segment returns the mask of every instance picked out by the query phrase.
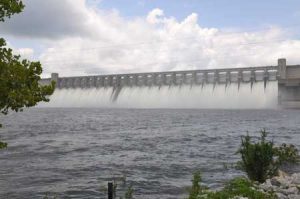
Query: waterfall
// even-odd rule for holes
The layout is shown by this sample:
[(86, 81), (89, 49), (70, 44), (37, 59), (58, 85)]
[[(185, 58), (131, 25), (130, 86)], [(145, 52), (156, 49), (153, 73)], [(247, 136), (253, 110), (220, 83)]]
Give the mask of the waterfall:
[(38, 107), (88, 107), (111, 108), (180, 108), (219, 109), (272, 109), (277, 108), (278, 85), (276, 81), (272, 82), (268, 82), (265, 89), (263, 82), (255, 82), (251, 90), (251, 83), (245, 83), (241, 84), (239, 89), (237, 84), (233, 83), (225, 87), (224, 84), (217, 85), (209, 84), (203, 86), (199, 85), (165, 86), (160, 87), (155, 86), (149, 87), (124, 87), (120, 90), (116, 99), (114, 99), (114, 91), (112, 87), (104, 88), (90, 88), (84, 89), (78, 88), (74, 89), (57, 89), (51, 97), (49, 103), (40, 103)]

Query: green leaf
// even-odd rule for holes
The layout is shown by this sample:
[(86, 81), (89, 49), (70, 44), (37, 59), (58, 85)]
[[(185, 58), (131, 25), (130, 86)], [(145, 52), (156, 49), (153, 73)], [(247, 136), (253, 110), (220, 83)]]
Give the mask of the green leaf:
[[(42, 101), (49, 102), (49, 97), (54, 91), (55, 85), (52, 81), (51, 85), (42, 86), (38, 83), (41, 79), (42, 67), (40, 62), (31, 62), (25, 59), (21, 59), (20, 55), (13, 55), (12, 49), (5, 47), (6, 44), (4, 39), (0, 37), (0, 113), (6, 115), (9, 111), (13, 111), (17, 112), (22, 111), (26, 107), (31, 107), (37, 105), (37, 103)], [(14, 14), (19, 13), (23, 10), (24, 6), (21, 0), (0, 0), (0, 22), (4, 22), (5, 17), (9, 18)], [(1, 142), (1, 146), (2, 148), (7, 146), (7, 144)]]
[(24, 8), (25, 7), (21, 0), (1, 0), (0, 3), (0, 21), (4, 22), (5, 17), (6, 17), (10, 18), (13, 14), (20, 13)]

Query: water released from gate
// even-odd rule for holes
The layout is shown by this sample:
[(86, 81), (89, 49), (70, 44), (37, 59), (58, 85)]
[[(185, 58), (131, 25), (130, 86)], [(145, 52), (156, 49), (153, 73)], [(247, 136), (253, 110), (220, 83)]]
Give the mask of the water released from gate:
[(42, 107), (89, 107), (112, 108), (195, 108), (238, 109), (272, 109), (277, 107), (277, 99), (278, 91), (277, 82), (268, 82), (265, 89), (263, 81), (254, 84), (252, 90), (250, 83), (241, 84), (239, 90), (237, 84), (232, 84), (226, 87), (223, 85), (215, 85), (210, 84), (203, 86), (199, 85), (189, 86), (191, 85), (175, 86), (164, 86), (160, 88), (156, 86), (150, 87), (123, 87), (116, 100), (113, 102), (113, 88), (99, 88), (77, 89), (57, 89), (51, 98), (50, 103), (43, 103), (39, 105)]

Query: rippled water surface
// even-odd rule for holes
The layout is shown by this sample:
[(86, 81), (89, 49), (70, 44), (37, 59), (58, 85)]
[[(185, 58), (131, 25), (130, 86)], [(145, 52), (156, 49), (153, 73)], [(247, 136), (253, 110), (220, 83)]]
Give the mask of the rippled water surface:
[[(152, 199), (184, 198), (186, 187), (191, 184), (192, 173), (196, 170), (202, 170), (204, 182), (212, 187), (220, 186), (225, 180), (241, 174), (234, 170), (226, 170), (223, 164), (234, 162), (239, 158), (235, 154), (240, 142), (240, 136), (245, 135), (248, 130), (250, 134), (258, 136), (257, 130), (264, 128), (271, 131), (270, 137), (278, 143), (286, 142), (295, 144), (300, 149), (300, 111), (294, 110), (181, 110), (153, 109), (147, 110), (133, 109), (53, 109), (39, 108), (19, 113), (14, 113), (0, 119), (4, 126), (1, 130), (1, 138), (9, 143), (9, 148), (0, 152), (0, 198), (42, 198), (45, 194), (56, 195), (60, 198), (106, 198), (104, 190), (107, 181), (125, 176), (127, 185), (132, 185), (135, 191), (135, 198)], [(122, 193), (125, 189), (120, 181), (118, 193)]]

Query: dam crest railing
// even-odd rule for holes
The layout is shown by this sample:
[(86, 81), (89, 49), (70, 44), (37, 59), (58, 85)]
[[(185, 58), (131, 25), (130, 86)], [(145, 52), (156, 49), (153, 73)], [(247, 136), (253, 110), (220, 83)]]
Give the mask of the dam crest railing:
[(100, 75), (87, 76), (65, 77), (58, 77), (58, 74), (52, 74), (52, 78), (44, 79), (40, 82), (43, 84), (48, 84), (52, 80), (57, 81), (57, 88), (73, 88), (114, 87), (114, 88), (127, 86), (131, 87), (136, 86), (165, 86), (196, 85), (214, 84), (212, 85), (223, 84), (227, 85), (231, 83), (237, 83), (238, 85), (242, 83), (251, 83), (251, 87), (256, 82), (263, 81), (265, 84), (269, 81), (274, 81), (278, 80), (278, 73), (277, 66), (263, 66), (261, 67), (237, 68), (216, 69), (198, 70), (177, 71), (163, 72), (140, 73), (122, 74)]

